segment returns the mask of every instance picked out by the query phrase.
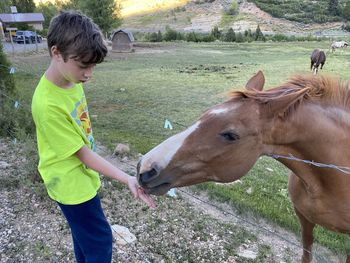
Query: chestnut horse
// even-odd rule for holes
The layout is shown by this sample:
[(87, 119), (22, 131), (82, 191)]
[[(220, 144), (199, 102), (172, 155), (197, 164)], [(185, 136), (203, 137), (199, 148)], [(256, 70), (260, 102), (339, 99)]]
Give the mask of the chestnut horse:
[[(247, 174), (260, 156), (293, 156), (302, 160), (312, 160), (318, 163), (336, 165), (340, 167), (350, 166), (350, 93), (348, 84), (332, 77), (307, 75), (296, 75), (288, 82), (278, 87), (263, 91), (265, 81), (264, 74), (260, 71), (249, 80), (244, 91), (234, 91), (229, 100), (206, 111), (192, 126), (168, 139), (143, 156), (138, 165), (138, 181), (148, 194), (162, 195), (172, 188), (191, 185), (207, 181), (232, 182)], [(313, 229), (316, 224), (337, 232), (350, 234), (350, 175), (340, 170), (329, 167), (321, 167), (304, 162), (285, 158), (276, 159), (289, 168), (292, 172), (289, 178), (288, 189), (296, 213), (301, 223), (303, 248), (302, 263), (311, 262), (312, 257)], [(350, 262), (349, 254), (346, 262)]]
[(312, 53), (310, 59), (311, 59), (311, 63), (310, 68), (313, 72), (315, 74), (317, 74), (318, 70), (323, 68), (323, 64), (324, 65), (326, 60), (326, 56), (325, 52), (319, 49), (315, 49)]

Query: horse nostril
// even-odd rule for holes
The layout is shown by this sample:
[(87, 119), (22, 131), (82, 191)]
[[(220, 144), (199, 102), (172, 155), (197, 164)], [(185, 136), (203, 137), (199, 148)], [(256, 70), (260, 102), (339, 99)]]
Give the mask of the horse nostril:
[(146, 184), (147, 183), (153, 179), (153, 177), (157, 176), (158, 174), (157, 170), (154, 168), (152, 168), (152, 169), (143, 173), (139, 174), (139, 179), (142, 184)]

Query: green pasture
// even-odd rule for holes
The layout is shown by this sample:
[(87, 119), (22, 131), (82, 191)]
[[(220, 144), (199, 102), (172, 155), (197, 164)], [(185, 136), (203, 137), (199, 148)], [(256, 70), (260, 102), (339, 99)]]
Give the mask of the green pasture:
[[(134, 153), (144, 153), (168, 137), (180, 131), (195, 121), (204, 110), (213, 105), (225, 101), (230, 90), (242, 89), (250, 77), (260, 69), (265, 73), (267, 88), (280, 84), (296, 73), (310, 72), (310, 54), (315, 47), (327, 50), (327, 60), (321, 74), (333, 74), (350, 81), (350, 50), (337, 51), (332, 55), (328, 50), (330, 42), (279, 42), (230, 44), (226, 43), (211, 43), (199, 44), (187, 43), (160, 43), (141, 48), (136, 47), (135, 53), (125, 54), (111, 53), (106, 61), (96, 67), (92, 81), (85, 86), (95, 137), (98, 141), (112, 149), (118, 143), (129, 143)], [(242, 179), (240, 183), (223, 185), (210, 183), (200, 185), (198, 188), (207, 190), (210, 196), (218, 200), (229, 202), (243, 213), (250, 213), (262, 216), (287, 228), (299, 233), (299, 225), (289, 199), (287, 189), (287, 169), (270, 158), (262, 157), (248, 175)], [(18, 70), (16, 77), (16, 84), (22, 95), (22, 102), (28, 106), (39, 76), (43, 73), (49, 62), (48, 55), (33, 55), (20, 58), (16, 57), (12, 59)], [(350, 250), (348, 239), (345, 235), (338, 235), (317, 227), (316, 232), (316, 241), (342, 254)], [(164, 129), (165, 118), (173, 124), (173, 130)]]

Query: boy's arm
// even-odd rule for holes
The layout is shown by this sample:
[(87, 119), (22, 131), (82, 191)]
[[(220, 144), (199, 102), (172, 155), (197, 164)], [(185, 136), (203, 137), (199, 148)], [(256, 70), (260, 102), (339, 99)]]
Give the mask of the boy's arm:
[(121, 170), (116, 167), (86, 146), (85, 145), (77, 151), (76, 155), (80, 160), (83, 163), (90, 168), (106, 176), (119, 181), (128, 185), (129, 188), (135, 198), (139, 198), (146, 203), (149, 207), (155, 207), (155, 204), (152, 198), (147, 194), (139, 186), (136, 178), (125, 173)]

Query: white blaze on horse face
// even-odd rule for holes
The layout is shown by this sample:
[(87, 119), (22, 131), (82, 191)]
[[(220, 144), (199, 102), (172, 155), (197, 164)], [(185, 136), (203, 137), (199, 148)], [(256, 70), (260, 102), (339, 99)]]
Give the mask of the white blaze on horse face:
[(193, 125), (185, 130), (169, 138), (159, 145), (151, 150), (147, 154), (142, 157), (141, 162), (140, 169), (140, 173), (151, 170), (154, 164), (164, 169), (170, 162), (175, 154), (181, 147), (188, 136), (195, 131), (200, 124), (199, 120)]
[(212, 114), (217, 115), (223, 114), (229, 111), (229, 110), (231, 111), (238, 107), (238, 105), (234, 104), (236, 105), (230, 105), (230, 107), (226, 106), (227, 107), (221, 106), (220, 106), (216, 108), (209, 111), (208, 114)]

